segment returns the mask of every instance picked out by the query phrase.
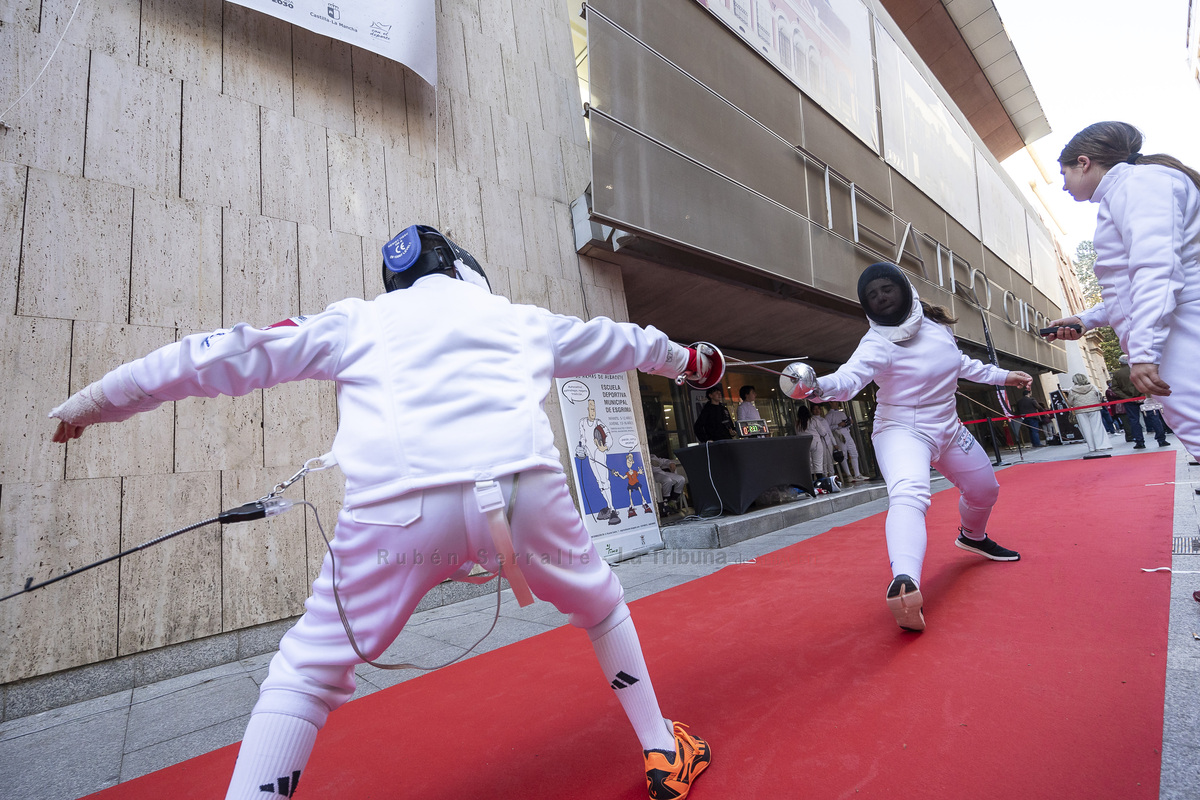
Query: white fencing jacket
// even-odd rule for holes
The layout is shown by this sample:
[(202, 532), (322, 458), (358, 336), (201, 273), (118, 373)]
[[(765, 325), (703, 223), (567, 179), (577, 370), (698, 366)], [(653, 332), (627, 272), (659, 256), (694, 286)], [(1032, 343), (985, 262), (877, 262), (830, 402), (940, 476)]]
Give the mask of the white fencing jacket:
[(1112, 325), (1131, 363), (1160, 363), (1162, 346), (1170, 327), (1171, 317), (1177, 305), (1200, 299), (1200, 191), (1185, 173), (1159, 165), (1130, 165), (1121, 163), (1112, 167), (1101, 180), (1090, 201), (1099, 204), (1094, 244), (1097, 254), (1095, 272), (1101, 288), (1103, 302), (1079, 316), (1087, 328)]
[(489, 479), (530, 469), (562, 469), (551, 427), (543, 406), (552, 378), (661, 368), (668, 358), (668, 337), (659, 331), (601, 317), (587, 322), (532, 306), (516, 304), (463, 281), (436, 274), (419, 279), (413, 286), (368, 300), (348, 299), (332, 304), (321, 314), (294, 318), (264, 329), (239, 324), (230, 329), (189, 336), (108, 373), (100, 383), (107, 398), (118, 407), (147, 409), (158, 403), (193, 396), (240, 395), (288, 381), (310, 378), (337, 381), (340, 424), (332, 449), (346, 477), (346, 506), (364, 505), (433, 486)]
[(961, 352), (949, 328), (922, 316), (919, 326), (911, 337), (897, 342), (889, 341), (874, 323), (847, 362), (834, 373), (818, 378), (823, 399), (845, 401), (853, 397), (873, 379), (878, 386), (876, 419), (923, 427), (952, 423), (946, 433), (952, 433), (958, 422), (955, 395), (959, 378), (981, 383), (1003, 385), (1009, 372), (1001, 368), (972, 359)]

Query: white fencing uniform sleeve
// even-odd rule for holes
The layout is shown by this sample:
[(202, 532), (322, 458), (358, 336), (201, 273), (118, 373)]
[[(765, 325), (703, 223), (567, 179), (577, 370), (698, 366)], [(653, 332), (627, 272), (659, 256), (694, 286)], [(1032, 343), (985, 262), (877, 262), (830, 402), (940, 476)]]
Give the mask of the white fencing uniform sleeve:
[(1130, 299), (1128, 338), (1127, 346), (1130, 363), (1159, 363), (1170, 317), (1176, 306), (1178, 295), (1185, 283), (1181, 252), (1184, 242), (1184, 206), (1187, 200), (1181, 182), (1174, 181), (1165, 170), (1136, 169), (1131, 171), (1121, 187), (1123, 191), (1109, 203), (1113, 221), (1127, 249)]
[(1085, 327), (1085, 331), (1098, 327), (1104, 327), (1110, 324), (1107, 310), (1104, 303), (1101, 302), (1079, 315), (1081, 321)]
[(647, 372), (662, 368), (667, 361), (671, 343), (665, 334), (650, 326), (644, 328), (630, 323), (619, 323), (604, 317), (598, 317), (586, 322), (577, 318), (545, 312), (544, 316), (555, 353), (554, 377), (572, 377), (594, 373), (612, 373), (636, 369)]
[(121, 366), (104, 376), (101, 383), (105, 396), (117, 407), (124, 408), (196, 396), (243, 395), (255, 389), (306, 378), (333, 379), (344, 342), (347, 315), (334, 305), (329, 310), (309, 317), (297, 317), (260, 330), (244, 324), (206, 334), (189, 335), (142, 358)]
[(880, 337), (868, 333), (861, 341), (849, 360), (832, 374), (818, 378), (822, 399), (841, 401), (848, 400), (858, 394), (880, 372), (885, 369), (890, 361), (890, 349), (893, 345)]
[(1007, 379), (1008, 371), (991, 364), (986, 364), (978, 360), (969, 358), (966, 354), (960, 354), (961, 362), (959, 377), (964, 379), (983, 384), (1004, 385)]

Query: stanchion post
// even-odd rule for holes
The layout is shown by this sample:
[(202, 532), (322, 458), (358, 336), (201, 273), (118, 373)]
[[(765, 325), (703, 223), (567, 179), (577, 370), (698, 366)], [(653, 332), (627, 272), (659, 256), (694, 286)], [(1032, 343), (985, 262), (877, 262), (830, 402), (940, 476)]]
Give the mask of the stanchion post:
[(989, 434), (995, 455), (995, 459), (994, 466), (998, 467), (1005, 465), (1002, 459), (1001, 451), (992, 422), (991, 418), (987, 418)]

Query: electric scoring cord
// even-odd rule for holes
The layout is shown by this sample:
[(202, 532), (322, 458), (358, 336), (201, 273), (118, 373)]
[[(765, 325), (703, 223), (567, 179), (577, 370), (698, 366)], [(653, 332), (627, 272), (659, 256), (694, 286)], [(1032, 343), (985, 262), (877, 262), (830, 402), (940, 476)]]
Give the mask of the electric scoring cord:
[[(0, 602), (34, 591), (85, 571), (135, 553), (187, 532), (216, 523), (226, 524), (251, 521), (275, 516), (297, 505), (304, 505), (312, 510), (319, 530), (327, 546), (331, 564), (331, 585), (341, 621), (352, 649), (363, 662), (381, 669), (411, 669), (430, 671), (449, 666), (470, 654), (491, 634), (497, 625), (501, 607), (503, 584), (498, 569), (496, 575), (496, 608), (492, 622), (487, 631), (473, 644), (451, 660), (437, 665), (422, 665), (408, 662), (389, 664), (372, 660), (359, 648), (337, 586), (337, 565), (332, 546), (321, 521), (318, 510), (311, 502), (304, 500), (292, 500), (275, 496), (274, 491), (265, 497), (222, 512), (218, 516), (195, 523), (162, 535), (129, 549), (33, 585), (33, 576), (27, 579), (22, 589), (0, 598)], [(306, 467), (283, 484), (276, 485), (276, 492), (293, 483), (312, 468)]]
[(15, 106), (19, 104), (38, 82), (57, 53), (71, 25), (81, 3), (81, 0), (77, 0), (71, 15), (50, 55), (33, 81), (11, 105), (0, 114), (0, 130), (6, 130), (10, 127), (4, 122), (5, 117)]
[(336, 605), (344, 628), (352, 648), (358, 657), (365, 663), (378, 668), (391, 670), (402, 669), (412, 669), (428, 671), (444, 668), (462, 659), (474, 651), (492, 632), (497, 624), (501, 606), (503, 584), (498, 570), (495, 577), (497, 584), (495, 614), (490, 627), (474, 644), (452, 659), (441, 664), (429, 666), (406, 662), (400, 663), (385, 663), (372, 660), (361, 650), (357, 642), (338, 590), (337, 571), (337, 564), (333, 549), (320, 519), (318, 510), (311, 502), (304, 500), (298, 501), (283, 501), (293, 505), (305, 505), (312, 510), (319, 530), (327, 546), (331, 564), (331, 584)]
[(0, 603), (19, 595), (34, 591), (90, 569), (140, 551), (179, 535), (218, 522), (225, 522), (227, 515), (234, 515), (241, 511), (243, 507), (224, 512), (219, 516), (189, 525), (172, 532), (161, 535), (142, 544), (105, 558), (38, 583), (33, 585), (33, 577), (28, 577), (22, 589), (0, 598)]
[(707, 467), (709, 480), (718, 501), (718, 507), (717, 514), (710, 516), (699, 515), (698, 519), (702, 520), (713, 519), (723, 516), (724, 511), (724, 506), (723, 501), (716, 486), (712, 471), (710, 447), (713, 441), (709, 440), (705, 445)]

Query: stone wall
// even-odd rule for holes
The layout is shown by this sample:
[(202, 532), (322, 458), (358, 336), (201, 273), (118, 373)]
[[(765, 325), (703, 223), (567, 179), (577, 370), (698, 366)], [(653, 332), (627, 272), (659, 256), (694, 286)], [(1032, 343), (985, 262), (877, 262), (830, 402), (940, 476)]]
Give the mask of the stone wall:
[[(260, 496), (330, 445), (337, 421), (332, 384), (290, 384), (240, 397), (170, 403), (125, 423), (95, 427), (68, 446), (51, 444), (48, 410), (116, 365), (187, 334), (243, 322), (263, 326), (349, 296), (370, 297), (380, 292), (379, 249), (394, 231), (415, 222), (435, 223), (478, 257), (499, 293), (565, 313), (627, 317), (619, 271), (576, 255), (568, 205), (589, 181), (589, 159), (578, 94), (566, 5), (562, 0), (442, 0), (437, 4), (439, 84), (436, 90), (395, 62), (235, 5), (211, 0), (89, 0), (83, 3), (40, 81), (4, 119), (10, 129), (0, 132), (0, 374), (6, 376), (0, 428), (0, 595), (72, 569)], [(0, 684), (271, 622), (298, 614), (325, 549), (310, 515), (295, 512), (257, 523), (203, 529), (0, 605)], [(46, 64), (76, 4), (70, 0), (0, 0), (0, 109), (16, 99)], [(288, 494), (314, 501), (329, 525), (340, 504), (340, 474), (317, 473)], [(565, 452), (558, 412), (552, 396), (547, 407)]]

